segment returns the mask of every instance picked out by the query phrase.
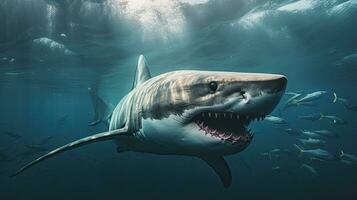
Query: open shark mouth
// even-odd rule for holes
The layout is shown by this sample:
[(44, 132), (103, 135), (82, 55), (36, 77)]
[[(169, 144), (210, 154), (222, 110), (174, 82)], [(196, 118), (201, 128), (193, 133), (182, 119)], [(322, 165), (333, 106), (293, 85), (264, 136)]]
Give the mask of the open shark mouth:
[(193, 122), (194, 122), (198, 125), (199, 129), (204, 131), (206, 135), (209, 135), (220, 139), (223, 141), (227, 141), (233, 144), (249, 143), (253, 138), (253, 134), (250, 129), (247, 128), (250, 123), (255, 120), (260, 120), (264, 119), (264, 116), (259, 116), (259, 117), (229, 112), (202, 112), (193, 118)]

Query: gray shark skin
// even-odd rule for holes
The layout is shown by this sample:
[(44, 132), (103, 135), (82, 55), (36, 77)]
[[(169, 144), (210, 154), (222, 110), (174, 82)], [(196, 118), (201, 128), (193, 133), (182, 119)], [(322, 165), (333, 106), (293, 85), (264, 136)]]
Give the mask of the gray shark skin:
[(251, 121), (262, 118), (270, 113), (279, 102), (285, 91), (287, 80), (283, 75), (228, 72), (198, 71), (190, 70), (169, 72), (152, 78), (143, 56), (141, 55), (138, 62), (133, 88), (117, 105), (111, 115), (108, 131), (83, 138), (53, 150), (41, 157), (24, 166), (13, 175), (14, 176), (42, 161), (59, 153), (85, 145), (102, 141), (113, 140), (118, 146), (119, 151), (132, 151), (165, 155), (179, 155), (194, 156), (202, 159), (217, 173), (225, 187), (230, 186), (232, 181), (231, 173), (224, 156), (235, 154), (245, 149), (251, 142), (253, 135), (247, 127)]

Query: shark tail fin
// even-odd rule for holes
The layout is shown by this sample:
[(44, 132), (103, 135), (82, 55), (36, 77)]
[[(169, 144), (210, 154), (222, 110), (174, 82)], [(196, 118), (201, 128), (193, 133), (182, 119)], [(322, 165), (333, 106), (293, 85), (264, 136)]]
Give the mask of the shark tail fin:
[(334, 91), (333, 96), (334, 96), (333, 103), (336, 103), (338, 99), (337, 95)]
[(110, 107), (106, 104), (104, 100), (97, 95), (97, 93), (96, 89), (90, 88), (88, 88), (88, 91), (90, 95), (94, 111), (94, 116), (92, 122), (88, 123), (88, 126), (94, 126), (100, 123), (104, 123), (108, 128), (109, 126), (109, 119), (111, 116), (112, 111), (111, 111)]
[(63, 146), (53, 150), (46, 154), (36, 159), (24, 166), (14, 173), (11, 177), (13, 177), (19, 174), (29, 168), (51, 157), (63, 152), (80, 147), (85, 145), (102, 141), (110, 140), (114, 139), (119, 136), (124, 135), (128, 135), (128, 130), (125, 126), (124, 128), (110, 131), (106, 132), (100, 133), (83, 138), (67, 144)]
[(304, 153), (304, 149), (296, 144), (294, 144), (294, 147), (298, 150), (300, 154)]

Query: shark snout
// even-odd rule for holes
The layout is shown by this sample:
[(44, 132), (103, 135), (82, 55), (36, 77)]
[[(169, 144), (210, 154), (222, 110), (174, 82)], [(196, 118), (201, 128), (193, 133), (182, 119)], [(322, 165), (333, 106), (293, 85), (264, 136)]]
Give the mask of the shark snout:
[(260, 116), (269, 114), (275, 107), (279, 102), (282, 96), (285, 91), (287, 83), (287, 78), (281, 75), (261, 74), (248, 75), (251, 77), (246, 77), (245, 81), (238, 85), (241, 87), (241, 91), (237, 90), (235, 94), (231, 94), (236, 97), (238, 93), (242, 99), (236, 102), (230, 109), (235, 112), (242, 113), (250, 115), (256, 115)]
[(283, 91), (285, 91), (285, 90), (287, 83), (287, 78), (285, 76), (281, 76), (279, 75), (276, 79), (272, 80), (271, 87), (272, 87), (272, 91), (276, 93)]
[(252, 95), (252, 96), (256, 96), (258, 93), (260, 94), (264, 93), (273, 94), (284, 92), (286, 88), (287, 83), (287, 79), (285, 76), (281, 75), (269, 75), (271, 74), (264, 75), (265, 74), (261, 75), (265, 78), (259, 78), (259, 79), (248, 82), (246, 87), (251, 91)]

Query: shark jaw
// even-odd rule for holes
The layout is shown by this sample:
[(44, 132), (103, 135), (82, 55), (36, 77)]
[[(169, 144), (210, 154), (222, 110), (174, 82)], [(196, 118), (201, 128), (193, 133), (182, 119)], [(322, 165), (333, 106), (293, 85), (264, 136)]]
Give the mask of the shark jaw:
[(250, 129), (247, 128), (251, 121), (253, 121), (256, 119), (263, 119), (263, 116), (259, 117), (255, 117), (247, 115), (239, 115), (238, 113), (226, 112), (202, 112), (193, 118), (193, 122), (198, 126), (199, 130), (203, 131), (205, 135), (216, 138), (224, 142), (232, 143), (232, 145), (245, 144), (249, 144), (253, 138), (253, 134)]

